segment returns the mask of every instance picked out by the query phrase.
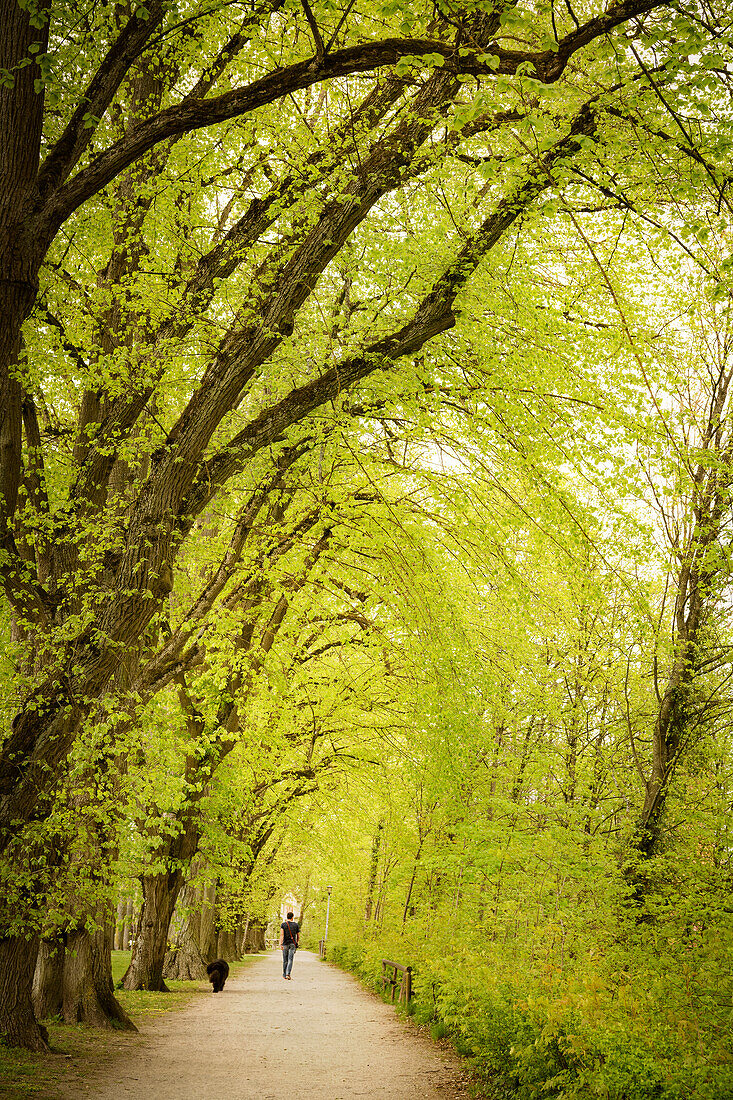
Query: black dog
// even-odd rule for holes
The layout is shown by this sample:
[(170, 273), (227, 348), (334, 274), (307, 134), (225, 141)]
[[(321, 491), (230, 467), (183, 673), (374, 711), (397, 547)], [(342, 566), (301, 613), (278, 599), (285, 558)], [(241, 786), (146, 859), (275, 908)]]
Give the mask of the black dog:
[(216, 993), (222, 991), (227, 978), (229, 974), (229, 967), (227, 962), (221, 958), (207, 965), (207, 972), (209, 979), (213, 986), (213, 992)]

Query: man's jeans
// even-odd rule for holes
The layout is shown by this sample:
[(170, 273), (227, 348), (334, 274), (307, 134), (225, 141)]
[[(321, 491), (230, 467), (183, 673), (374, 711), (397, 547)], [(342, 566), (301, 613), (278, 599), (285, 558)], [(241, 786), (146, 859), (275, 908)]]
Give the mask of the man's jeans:
[(297, 944), (291, 943), (282, 946), (283, 962), (283, 977), (289, 977), (291, 972)]

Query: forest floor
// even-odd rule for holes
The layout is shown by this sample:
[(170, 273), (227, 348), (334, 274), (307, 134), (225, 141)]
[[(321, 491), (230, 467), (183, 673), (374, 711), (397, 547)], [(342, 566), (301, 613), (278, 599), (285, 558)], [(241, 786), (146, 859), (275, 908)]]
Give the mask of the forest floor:
[(393, 1008), (360, 986), (352, 977), (303, 950), (297, 953), (291, 982), (282, 980), (281, 953), (277, 951), (248, 960), (249, 965), (234, 972), (221, 994), (201, 993), (180, 1009), (140, 1022), (140, 1035), (116, 1034), (101, 1058), (91, 1048), (88, 1062), (83, 1050), (68, 1058), (52, 1088), (32, 1093), (39, 1100), (201, 1100), (286, 1100), (295, 1095), (301, 1100), (339, 1100), (347, 1098), (406, 1100), (466, 1100), (470, 1095), (466, 1065), (447, 1047), (435, 1042), (398, 1016)]

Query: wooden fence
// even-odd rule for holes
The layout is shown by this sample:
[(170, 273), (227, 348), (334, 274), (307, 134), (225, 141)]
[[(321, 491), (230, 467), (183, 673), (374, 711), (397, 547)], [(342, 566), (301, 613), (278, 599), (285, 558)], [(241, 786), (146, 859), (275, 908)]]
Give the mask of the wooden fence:
[[(412, 967), (402, 965), (386, 959), (382, 959), (382, 985), (383, 991), (389, 983), (391, 990), (391, 1001), (395, 1002), (395, 993), (399, 983), (399, 991), (398, 1002), (404, 1000), (407, 1005), (412, 997)], [(397, 973), (401, 973), (401, 980), (397, 978)], [(390, 968), (392, 972), (390, 977), (387, 972)]]

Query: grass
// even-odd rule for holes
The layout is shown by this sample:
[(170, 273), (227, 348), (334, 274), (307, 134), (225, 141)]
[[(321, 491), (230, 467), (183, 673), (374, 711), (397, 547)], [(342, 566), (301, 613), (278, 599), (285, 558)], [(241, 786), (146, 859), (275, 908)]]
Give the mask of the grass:
[(197, 981), (166, 981), (170, 993), (143, 991), (132, 992), (117, 988), (128, 968), (131, 956), (131, 951), (112, 951), (112, 974), (116, 998), (134, 1022), (145, 1021), (164, 1011), (182, 1007), (189, 1001), (194, 994), (204, 988), (208, 988), (205, 982)]
[[(133, 1033), (80, 1025), (68, 1025), (53, 1020), (44, 1022), (48, 1028), (52, 1054), (38, 1054), (0, 1045), (0, 1099), (5, 1100), (58, 1100), (60, 1085), (77, 1085), (89, 1075), (102, 1070), (106, 1061), (137, 1044), (138, 1037)], [(198, 993), (208, 988), (204, 981), (169, 982), (170, 993), (115, 990), (115, 996), (137, 1025), (145, 1024), (164, 1012), (182, 1008)], [(117, 986), (129, 964), (130, 951), (112, 954), (113, 981)], [(232, 964), (233, 977), (249, 961)]]
[(121, 981), (130, 963), (132, 951), (126, 951), (112, 951), (111, 960), (112, 977), (115, 988)]

